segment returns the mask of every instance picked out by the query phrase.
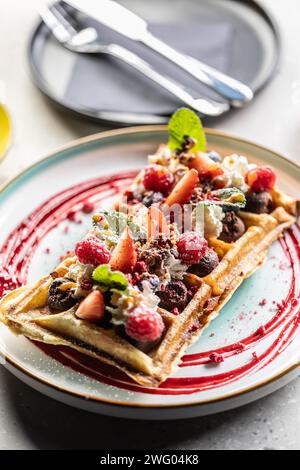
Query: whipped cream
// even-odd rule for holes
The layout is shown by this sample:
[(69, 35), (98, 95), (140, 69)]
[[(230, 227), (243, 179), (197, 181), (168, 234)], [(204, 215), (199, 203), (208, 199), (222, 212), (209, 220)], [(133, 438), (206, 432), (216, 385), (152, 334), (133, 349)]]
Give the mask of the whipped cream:
[(125, 291), (121, 291), (114, 289), (111, 290), (112, 293), (111, 302), (112, 307), (108, 306), (106, 308), (112, 315), (111, 322), (115, 325), (121, 325), (125, 323), (126, 317), (131, 310), (140, 306), (144, 306), (152, 310), (156, 310), (160, 301), (160, 300), (153, 292), (148, 281), (143, 281), (142, 283), (143, 289), (142, 293), (139, 289), (129, 285)]
[(256, 164), (250, 164), (245, 156), (242, 156), (235, 154), (223, 158), (222, 167), (223, 168), (226, 180), (226, 187), (235, 187), (243, 191), (243, 192), (247, 192), (249, 187), (245, 182), (245, 177), (248, 171), (256, 167)]
[(222, 219), (224, 218), (224, 214), (221, 207), (216, 205), (210, 205), (208, 206), (204, 206), (204, 234), (206, 239), (213, 238), (218, 238), (220, 235), (223, 229)]

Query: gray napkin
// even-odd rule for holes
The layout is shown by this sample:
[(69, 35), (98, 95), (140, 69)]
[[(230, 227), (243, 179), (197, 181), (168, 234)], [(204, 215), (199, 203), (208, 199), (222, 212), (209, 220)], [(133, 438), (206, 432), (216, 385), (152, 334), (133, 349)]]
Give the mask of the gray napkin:
[[(75, 102), (81, 106), (103, 111), (117, 111), (143, 113), (169, 114), (182, 104), (181, 102), (147, 78), (121, 61), (104, 55), (78, 55), (65, 94), (65, 100), (69, 102)], [(230, 69), (230, 60), (235, 31), (232, 25), (222, 22), (206, 22), (202, 24), (198, 22), (185, 24), (153, 24), (149, 26), (152, 33), (180, 51), (199, 59), (220, 70), (226, 72)], [(127, 39), (92, 20), (87, 20), (86, 25), (96, 27), (104, 43), (114, 42), (130, 49), (152, 65), (156, 70), (180, 82), (196, 97), (205, 96), (216, 98), (213, 92), (200, 84), (181, 69), (144, 46)]]

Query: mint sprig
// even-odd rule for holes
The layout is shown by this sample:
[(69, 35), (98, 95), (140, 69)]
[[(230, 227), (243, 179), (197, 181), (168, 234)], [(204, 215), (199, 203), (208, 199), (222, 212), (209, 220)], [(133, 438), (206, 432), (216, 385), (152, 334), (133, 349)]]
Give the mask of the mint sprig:
[(102, 291), (105, 291), (109, 289), (117, 289), (123, 291), (128, 287), (128, 281), (123, 273), (119, 271), (111, 271), (109, 265), (101, 265), (95, 269), (92, 275), (93, 280), (97, 283)]
[(187, 137), (194, 139), (196, 143), (194, 147), (189, 150), (192, 152), (199, 150), (200, 151), (205, 152), (206, 148), (206, 139), (203, 127), (201, 121), (197, 115), (191, 110), (186, 108), (181, 108), (173, 114), (169, 122), (168, 129), (169, 127), (169, 140), (168, 145), (171, 150), (181, 150), (184, 146)]
[(202, 200), (199, 204), (206, 205), (206, 206), (213, 205), (219, 206), (230, 209), (230, 208), (235, 209), (243, 209), (246, 205), (246, 198), (244, 193), (238, 188), (233, 187), (231, 188), (226, 188), (218, 190), (212, 191), (207, 199)]

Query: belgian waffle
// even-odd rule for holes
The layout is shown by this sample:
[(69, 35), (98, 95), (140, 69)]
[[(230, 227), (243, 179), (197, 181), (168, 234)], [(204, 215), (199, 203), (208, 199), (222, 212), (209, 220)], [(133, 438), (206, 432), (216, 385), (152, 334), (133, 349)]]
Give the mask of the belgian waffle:
[[(282, 232), (295, 222), (295, 217), (291, 214), (294, 210), (294, 200), (284, 207), (278, 206), (271, 215), (264, 214), (260, 215), (245, 213), (241, 214), (248, 228), (245, 234), (235, 244), (227, 244), (218, 240), (210, 240), (211, 245), (217, 248), (221, 261), (215, 270), (205, 278), (199, 278), (192, 274), (186, 274), (186, 282), (199, 287), (197, 293), (180, 315), (176, 316), (164, 309), (159, 310), (165, 324), (165, 333), (157, 346), (148, 353), (144, 352), (119, 336), (115, 329), (107, 330), (75, 316), (75, 308), (56, 314), (51, 313), (47, 304), (48, 291), (52, 280), (51, 276), (44, 277), (32, 286), (23, 287), (8, 294), (0, 303), (0, 319), (14, 331), (31, 339), (51, 344), (68, 346), (120, 369), (141, 385), (157, 386), (172, 374), (187, 347), (199, 338), (202, 332), (217, 315), (242, 282), (261, 266), (265, 259), (270, 245), (281, 236)], [(56, 269), (61, 275), (65, 275), (72, 264), (77, 260), (73, 257), (69, 257)]]
[[(126, 330), (126, 321), (138, 309), (135, 304), (128, 309), (128, 315), (120, 327), (119, 318), (113, 318), (114, 310), (111, 314), (109, 327), (104, 323), (105, 313), (112, 310), (112, 290), (108, 292), (111, 296), (105, 305), (105, 293), (93, 273), (91, 277), (95, 282), (84, 300), (82, 294), (73, 296), (74, 303), (59, 309), (51, 307), (49, 298), (55, 279), (63, 279), (66, 284), (72, 284), (72, 272), (79, 262), (87, 267), (106, 265), (105, 269), (110, 269), (110, 276), (123, 276), (127, 285), (134, 285), (133, 270), (125, 270), (131, 253), (133, 257), (131, 267), (137, 266), (138, 254), (136, 250), (134, 237), (123, 240), (122, 252), (116, 249), (122, 241), (122, 235), (113, 247), (103, 245), (98, 249), (109, 251), (108, 262), (81, 261), (79, 254), (67, 256), (51, 275), (44, 277), (32, 286), (26, 286), (9, 293), (0, 302), (0, 320), (18, 334), (22, 334), (30, 339), (54, 345), (66, 346), (118, 368), (138, 383), (145, 386), (157, 386), (172, 374), (187, 347), (199, 338), (203, 331), (218, 314), (244, 280), (254, 273), (264, 263), (270, 245), (281, 236), (284, 231), (294, 224), (299, 214), (299, 201), (288, 196), (275, 187), (273, 178), (271, 194), (272, 209), (256, 213), (239, 210), (238, 216), (243, 227), (243, 234), (229, 242), (216, 235), (204, 233), (206, 240), (202, 239), (206, 252), (215, 257), (218, 264), (210, 267), (210, 273), (202, 278), (188, 271), (188, 267), (181, 263), (185, 284), (194, 294), (182, 312), (171, 311), (158, 307), (158, 311), (147, 311), (160, 326), (159, 336), (139, 342), (135, 336)], [(167, 195), (161, 194), (164, 204), (171, 206), (174, 201), (181, 206), (185, 204), (183, 194), (193, 204), (203, 203), (203, 196), (208, 204), (216, 205), (216, 193), (212, 196), (212, 190), (203, 191), (202, 170), (194, 166), (200, 162), (204, 166), (209, 162), (215, 168), (214, 160), (199, 154), (191, 154), (182, 147), (173, 153), (164, 144), (150, 159), (150, 163), (158, 164), (163, 174), (167, 171), (172, 179), (172, 187)], [(132, 214), (139, 214), (141, 207), (147, 207), (143, 198), (135, 199), (135, 194), (146, 189), (144, 169), (137, 177), (129, 190), (132, 200), (122, 197), (116, 203), (115, 208), (121, 212), (130, 208)], [(78, 313), (90, 295), (101, 297), (102, 305), (98, 306), (103, 315), (98, 322)], [(159, 227), (165, 223), (162, 204), (150, 201), (147, 212), (147, 219), (152, 227), (152, 217), (156, 212)], [(246, 201), (243, 191), (232, 183), (224, 182), (225, 187), (229, 188), (231, 196), (238, 193)], [(147, 291), (134, 286), (137, 297), (142, 305), (146, 298)], [(201, 126), (196, 117), (189, 115), (188, 122), (192, 121), (194, 129), (201, 133)], [(176, 247), (178, 259), (170, 252), (176, 262), (181, 261), (177, 240), (170, 240), (170, 246)], [(233, 203), (236, 210), (243, 207), (239, 201), (225, 200), (231, 211)], [(184, 142), (195, 146), (195, 140), (183, 135)], [(132, 221), (129, 216), (124, 234), (131, 232), (129, 226)], [(178, 228), (175, 223), (173, 227), (172, 237)], [(120, 259), (123, 259), (123, 272), (120, 266)], [(99, 214), (95, 223), (102, 222)], [(192, 235), (201, 236), (192, 229)], [(147, 237), (151, 240), (147, 226)], [(167, 283), (171, 279), (169, 270)], [(189, 193), (189, 183), (193, 189)], [(149, 268), (147, 275), (153, 274)], [(76, 278), (77, 286), (82, 287)], [(186, 109), (182, 115), (189, 113)]]

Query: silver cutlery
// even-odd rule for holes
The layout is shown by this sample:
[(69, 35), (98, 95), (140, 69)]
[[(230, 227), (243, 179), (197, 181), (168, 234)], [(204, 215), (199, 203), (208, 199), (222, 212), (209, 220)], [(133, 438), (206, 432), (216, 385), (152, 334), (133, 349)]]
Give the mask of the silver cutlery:
[(239, 107), (252, 100), (253, 96), (253, 92), (249, 87), (237, 80), (192, 57), (183, 54), (174, 49), (155, 36), (149, 31), (147, 22), (128, 9), (112, 0), (64, 0), (64, 2), (95, 19), (101, 23), (121, 34), (131, 39), (142, 43), (168, 59), (184, 70), (202, 83), (212, 89), (224, 98), (230, 102), (232, 106)]
[(116, 44), (104, 44), (100, 42), (96, 28), (80, 28), (79, 23), (75, 22), (70, 16), (62, 4), (57, 3), (48, 8), (40, 9), (40, 16), (51, 31), (55, 38), (65, 47), (73, 52), (82, 53), (99, 53), (108, 54), (127, 63), (156, 83), (178, 98), (184, 103), (198, 112), (204, 115), (211, 116), (217, 116), (227, 111), (230, 107), (228, 103), (223, 103), (208, 99), (200, 98), (195, 98), (180, 85), (174, 81), (159, 73), (145, 61), (138, 56), (127, 49)]

